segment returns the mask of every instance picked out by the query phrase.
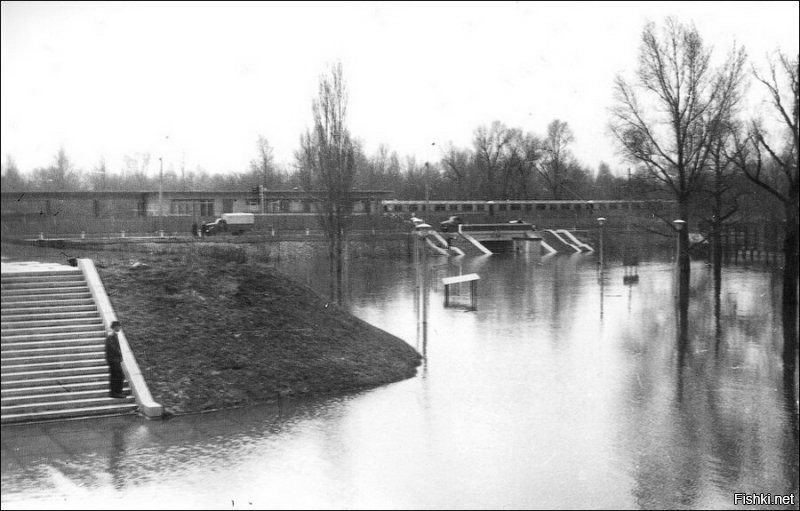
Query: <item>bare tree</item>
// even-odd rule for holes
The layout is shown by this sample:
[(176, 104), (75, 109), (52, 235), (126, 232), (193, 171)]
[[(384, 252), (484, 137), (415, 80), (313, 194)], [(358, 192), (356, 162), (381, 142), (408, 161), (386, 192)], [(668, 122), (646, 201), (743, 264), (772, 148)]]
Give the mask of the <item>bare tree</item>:
[(470, 169), (471, 171), (472, 157), (468, 150), (456, 149), (451, 142), (441, 160), (441, 165), (443, 169), (443, 177), (454, 185), (454, 191), (453, 198), (464, 198), (471, 197), (472, 193), (470, 182), (471, 180)]
[(597, 174), (594, 180), (594, 184), (593, 197), (601, 199), (619, 199), (620, 197), (618, 182), (614, 175), (612, 174), (610, 166), (605, 162), (601, 161), (598, 166)]
[(705, 205), (704, 209), (711, 214), (707, 219), (708, 227), (707, 237), (710, 238), (712, 268), (716, 289), (719, 289), (721, 278), (722, 254), (722, 239), (721, 234), (724, 226), (739, 210), (738, 200), (741, 192), (741, 187), (737, 181), (736, 176), (732, 174), (733, 170), (731, 150), (740, 128), (738, 124), (727, 118), (720, 120), (720, 125), (714, 128), (713, 135), (709, 140), (710, 148), (710, 176), (701, 196)]
[(548, 125), (547, 136), (543, 142), (542, 150), (544, 155), (542, 163), (538, 169), (540, 174), (546, 181), (554, 199), (559, 200), (563, 197), (564, 176), (571, 157), (569, 146), (574, 140), (574, 135), (567, 122), (555, 119)]
[(123, 158), (124, 163), (122, 181), (122, 186), (126, 189), (145, 189), (149, 186), (150, 180), (148, 175), (151, 157), (150, 152), (144, 153), (137, 153), (133, 155), (125, 155)]
[(66, 154), (64, 148), (60, 148), (56, 156), (52, 165), (42, 168), (38, 168), (33, 171), (33, 181), (38, 188), (42, 190), (52, 190), (59, 191), (79, 189), (80, 185), (79, 180), (80, 174), (74, 167), (72, 163)]
[(478, 127), (475, 131), (473, 142), (477, 167), (482, 174), (485, 193), (485, 198), (495, 198), (497, 191), (496, 182), (498, 173), (502, 168), (503, 164), (502, 160), (506, 146), (510, 143), (512, 135), (503, 123), (495, 120), (488, 129), (484, 126)]
[(92, 189), (96, 191), (106, 190), (108, 185), (107, 183), (108, 173), (107, 166), (105, 158), (101, 157), (97, 166), (91, 172), (91, 176), (88, 178)]
[[(320, 77), (318, 95), (312, 104), (314, 127), (301, 138), (300, 166), (306, 170), (306, 181), (312, 188), (321, 190), (323, 195), (320, 207), (320, 216), (321, 224), (329, 240), (329, 252), (332, 273), (336, 274), (336, 281), (341, 282), (344, 270), (347, 234), (352, 210), (352, 193), (356, 172), (356, 147), (345, 124), (347, 109), (347, 92), (340, 63), (331, 68), (328, 73)], [(342, 299), (340, 288), (337, 298)]]
[(16, 164), (11, 156), (7, 154), (6, 162), (2, 171), (2, 191), (22, 191), (26, 189), (26, 183), (19, 171)]
[(723, 66), (715, 71), (711, 65), (711, 51), (705, 44), (694, 26), (683, 25), (668, 17), (662, 33), (658, 33), (655, 23), (648, 23), (642, 33), (636, 83), (631, 84), (620, 76), (615, 81), (615, 105), (612, 110), (611, 130), (628, 160), (642, 164), (652, 178), (659, 182), (676, 200), (680, 218), (686, 221), (686, 228), (678, 231), (681, 246), (685, 248), (679, 256), (681, 282), (688, 286), (689, 273), (688, 232), (691, 224), (690, 202), (699, 188), (702, 174), (707, 167), (714, 128), (727, 113), (740, 85), (745, 56), (743, 49), (734, 48)]
[(762, 122), (752, 121), (747, 137), (738, 140), (735, 162), (748, 179), (777, 199), (783, 205), (785, 226), (784, 237), (784, 253), (785, 257), (782, 295), (784, 322), (784, 352), (784, 360), (791, 359), (792, 365), (797, 351), (796, 319), (798, 300), (798, 211), (799, 201), (798, 166), (800, 88), (798, 81), (799, 57), (791, 59), (779, 51), (776, 58), (770, 62), (768, 77), (754, 71), (755, 78), (767, 89), (770, 106), (777, 115), (782, 132), (779, 137), (771, 137)]
[(257, 157), (251, 161), (250, 165), (252, 173), (258, 175), (260, 183), (264, 188), (274, 187), (277, 183), (275, 172), (273, 153), (273, 149), (266, 137), (259, 135), (257, 141)]
[(503, 198), (516, 198), (529, 199), (535, 173), (536, 164), (542, 158), (541, 141), (531, 133), (524, 133), (520, 128), (514, 128), (510, 130), (510, 141), (507, 148), (507, 153), (504, 159), (504, 175)]

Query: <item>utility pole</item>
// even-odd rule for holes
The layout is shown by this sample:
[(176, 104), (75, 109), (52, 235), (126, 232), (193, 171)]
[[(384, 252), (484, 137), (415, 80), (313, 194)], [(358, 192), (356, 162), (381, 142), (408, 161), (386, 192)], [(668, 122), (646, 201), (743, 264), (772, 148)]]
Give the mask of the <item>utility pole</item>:
[(159, 230), (163, 232), (163, 157), (159, 157), (160, 166), (159, 185)]
[(429, 172), (429, 162), (425, 162), (425, 186), (426, 214), (429, 215), (430, 213), (430, 185), (428, 181)]
[(600, 239), (599, 264), (599, 268), (601, 275), (604, 270), (604, 235), (605, 237), (604, 229), (604, 225), (607, 218), (601, 217), (597, 219), (599, 225), (600, 233)]

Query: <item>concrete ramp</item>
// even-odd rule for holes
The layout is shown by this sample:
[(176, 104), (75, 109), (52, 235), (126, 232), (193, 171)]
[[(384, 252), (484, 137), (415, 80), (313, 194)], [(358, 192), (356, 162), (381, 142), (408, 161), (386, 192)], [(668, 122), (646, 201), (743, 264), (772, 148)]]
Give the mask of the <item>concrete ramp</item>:
[(590, 252), (594, 252), (594, 249), (589, 245), (581, 241), (576, 237), (572, 233), (565, 229), (560, 229), (555, 232), (561, 235), (568, 240), (574, 245), (578, 247), (583, 251)]
[(541, 247), (547, 251), (549, 256), (558, 253), (558, 251), (556, 250), (543, 239), (540, 242)]
[(581, 252), (581, 249), (577, 246), (571, 243), (554, 230), (548, 229), (543, 231), (543, 237), (557, 252), (562, 253), (562, 252), (567, 253)]
[(450, 246), (445, 238), (435, 231), (433, 231), (432, 235), (440, 245), (440, 246), (446, 250), (446, 255), (453, 255), (462, 256), (466, 254), (459, 248), (454, 246)]
[(449, 253), (447, 249), (441, 247), (430, 238), (432, 237), (425, 237), (425, 241), (428, 246), (435, 252), (440, 255), (449, 255)]
[(471, 244), (476, 248), (486, 255), (491, 255), (494, 253), (486, 247), (472, 236), (464, 232), (460, 232), (460, 236)]

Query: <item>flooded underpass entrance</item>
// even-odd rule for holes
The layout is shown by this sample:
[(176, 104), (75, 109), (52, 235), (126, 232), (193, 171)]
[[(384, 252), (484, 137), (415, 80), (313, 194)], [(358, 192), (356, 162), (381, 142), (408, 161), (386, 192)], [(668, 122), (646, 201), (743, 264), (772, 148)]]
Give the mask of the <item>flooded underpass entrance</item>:
[[(608, 260), (606, 272), (598, 272), (593, 255), (534, 258), (507, 254), (484, 257), (427, 258), (430, 282), (454, 275), (480, 274), (478, 311), (444, 307), (443, 286), (432, 285), (425, 346), (414, 346), (427, 357), (414, 379), (345, 396), (280, 403), (176, 418), (160, 422), (120, 418), (2, 427), (2, 508), (172, 508), (734, 508), (734, 493), (787, 495), (798, 491), (797, 379), (784, 386), (781, 362), (780, 276), (760, 268), (726, 267), (718, 299), (707, 267), (694, 264), (686, 343), (678, 343), (671, 262), (641, 260), (636, 283), (625, 281), (622, 264)], [(410, 261), (356, 259), (349, 264), (348, 307), (359, 317), (416, 345), (415, 269)], [(328, 291), (326, 260), (288, 263), (281, 269), (324, 294)]]

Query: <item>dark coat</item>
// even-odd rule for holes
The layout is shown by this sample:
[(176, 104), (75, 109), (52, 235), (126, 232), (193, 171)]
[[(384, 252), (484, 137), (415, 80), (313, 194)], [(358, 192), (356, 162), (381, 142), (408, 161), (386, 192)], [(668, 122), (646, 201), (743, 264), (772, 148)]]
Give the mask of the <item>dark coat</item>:
[(108, 364), (120, 364), (122, 361), (122, 356), (118, 338), (117, 333), (113, 332), (106, 338), (105, 345), (105, 350), (106, 360)]

